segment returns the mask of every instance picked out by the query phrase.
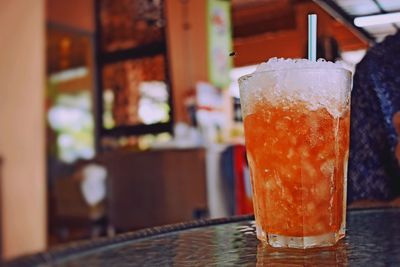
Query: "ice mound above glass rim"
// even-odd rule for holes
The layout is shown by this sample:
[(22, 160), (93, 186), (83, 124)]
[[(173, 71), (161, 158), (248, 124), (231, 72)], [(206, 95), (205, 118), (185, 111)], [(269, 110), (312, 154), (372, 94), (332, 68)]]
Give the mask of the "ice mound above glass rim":
[(240, 87), (240, 97), (247, 100), (240, 102), (248, 104), (242, 106), (244, 115), (251, 114), (253, 106), (259, 103), (265, 103), (276, 106), (285, 106), (289, 107), (294, 104), (304, 104), (307, 109), (314, 110), (325, 108), (333, 117), (339, 117), (345, 110), (346, 105), (350, 99), (350, 94), (348, 89), (349, 79), (351, 79), (351, 72), (345, 68), (344, 64), (331, 62), (320, 59), (315, 62), (305, 59), (293, 59), (273, 58), (265, 62), (260, 64), (254, 73), (244, 76), (239, 79)]

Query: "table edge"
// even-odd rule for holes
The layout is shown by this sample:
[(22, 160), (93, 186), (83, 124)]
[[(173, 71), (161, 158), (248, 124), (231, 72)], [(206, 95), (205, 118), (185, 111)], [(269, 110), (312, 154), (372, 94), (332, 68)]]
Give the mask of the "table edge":
[(73, 242), (53, 248), (45, 252), (41, 252), (36, 254), (23, 256), (7, 262), (2, 266), (15, 267), (20, 267), (35, 266), (45, 264), (49, 264), (62, 258), (68, 257), (73, 255), (77, 252), (82, 253), (88, 252), (102, 247), (116, 244), (120, 244), (134, 240), (160, 235), (165, 233), (169, 233), (196, 228), (208, 226), (212, 226), (221, 224), (232, 223), (250, 220), (254, 220), (254, 215), (241, 215), (227, 218), (205, 219), (158, 226), (121, 234), (119, 234), (113, 237), (103, 237), (93, 240), (86, 240)]
[[(23, 256), (4, 263), (2, 266), (9, 267), (22, 267), (35, 266), (45, 264), (50, 264), (55, 261), (75, 255), (77, 252), (82, 253), (86, 253), (99, 248), (116, 244), (120, 244), (131, 241), (156, 236), (162, 234), (208, 226), (213, 226), (223, 224), (254, 220), (254, 215), (250, 214), (251, 215), (243, 215), (224, 218), (210, 219), (204, 219), (178, 223), (148, 228), (136, 231), (119, 234), (113, 237), (104, 237), (92, 240), (77, 241), (56, 247), (44, 252)], [(347, 213), (383, 212), (392, 211), (400, 212), (400, 208), (396, 207), (387, 207), (385, 208), (363, 208), (349, 209)]]

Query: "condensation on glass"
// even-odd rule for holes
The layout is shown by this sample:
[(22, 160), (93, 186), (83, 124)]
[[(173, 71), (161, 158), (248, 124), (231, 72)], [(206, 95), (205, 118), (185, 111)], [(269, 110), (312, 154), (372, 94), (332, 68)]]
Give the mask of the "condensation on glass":
[(349, 146), (350, 98), (351, 72), (336, 68), (297, 68), (253, 73), (240, 79), (241, 101), (243, 112), (247, 155), (251, 173), (254, 207), (258, 238), (275, 247), (309, 248), (333, 245), (345, 235), (346, 206), (347, 163)]

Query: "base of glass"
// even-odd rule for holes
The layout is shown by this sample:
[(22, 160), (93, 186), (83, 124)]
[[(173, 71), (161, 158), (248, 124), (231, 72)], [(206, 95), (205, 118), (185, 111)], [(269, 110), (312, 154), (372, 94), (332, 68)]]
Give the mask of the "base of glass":
[(320, 235), (312, 236), (298, 237), (286, 236), (275, 234), (266, 233), (257, 227), (257, 238), (261, 241), (266, 243), (273, 247), (282, 248), (292, 248), (303, 249), (320, 247), (324, 247), (333, 246), (341, 239), (345, 236), (344, 231), (339, 231), (336, 233), (328, 233)]

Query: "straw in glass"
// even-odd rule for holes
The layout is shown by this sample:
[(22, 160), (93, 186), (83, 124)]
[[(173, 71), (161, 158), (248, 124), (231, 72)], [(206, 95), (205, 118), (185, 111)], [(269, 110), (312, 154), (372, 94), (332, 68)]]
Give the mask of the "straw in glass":
[(308, 59), (311, 61), (316, 61), (316, 48), (317, 28), (317, 15), (315, 14), (309, 14), (308, 17)]

